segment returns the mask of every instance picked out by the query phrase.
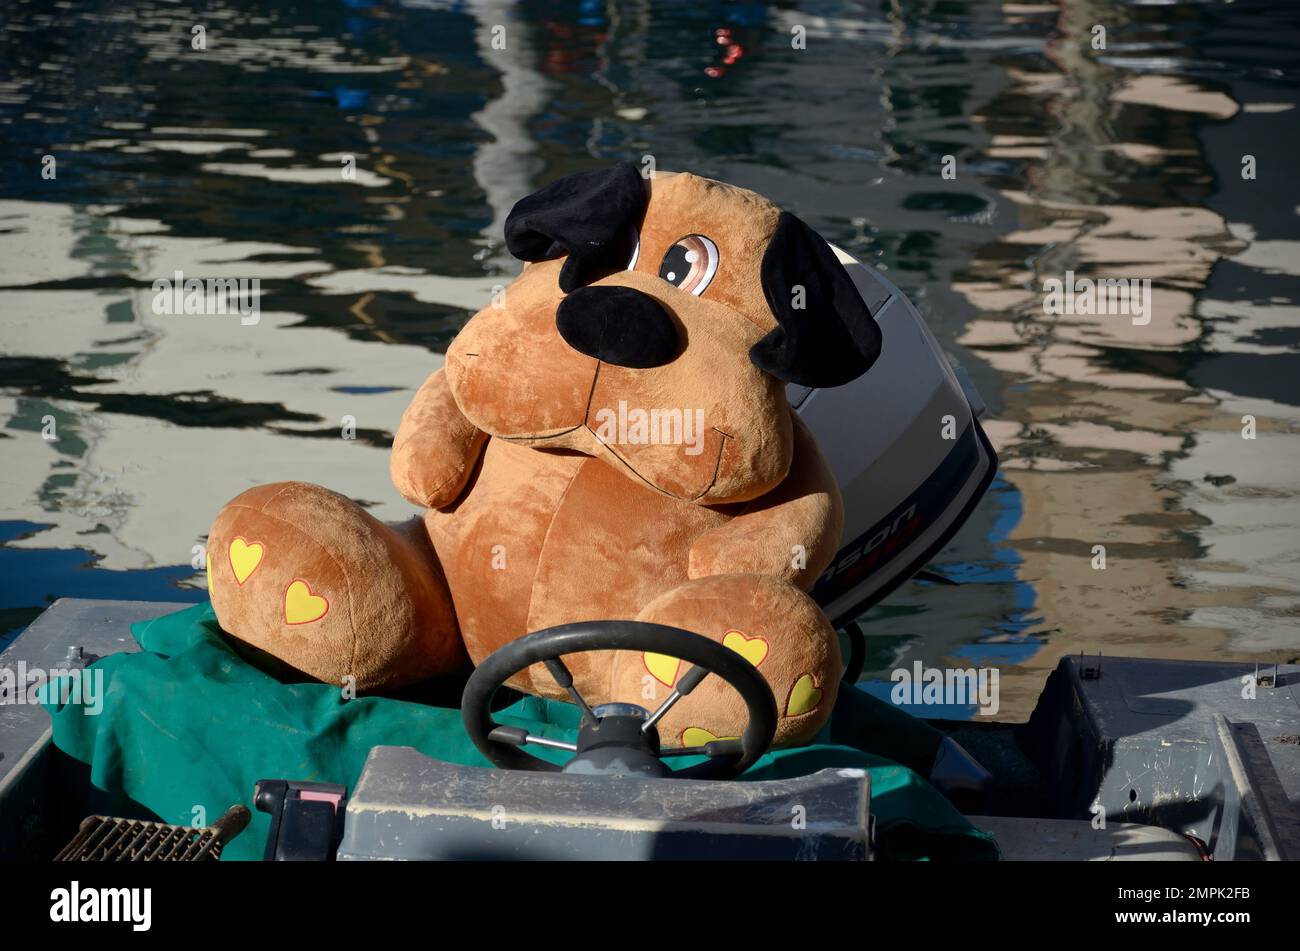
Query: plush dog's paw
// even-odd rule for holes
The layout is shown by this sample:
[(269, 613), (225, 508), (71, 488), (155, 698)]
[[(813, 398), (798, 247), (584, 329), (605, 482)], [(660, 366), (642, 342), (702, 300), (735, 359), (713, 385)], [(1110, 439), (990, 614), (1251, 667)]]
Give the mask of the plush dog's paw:
[[(829, 719), (843, 671), (836, 633), (814, 601), (794, 586), (773, 577), (756, 574), (717, 575), (690, 581), (657, 598), (641, 612), (637, 619), (685, 629), (722, 643), (755, 665), (773, 691), (779, 718), (773, 746), (808, 742)], [(748, 717), (739, 693), (714, 674), (672, 708), (658, 725), (662, 744), (673, 747), (701, 745), (713, 739), (740, 735)], [(691, 665), (672, 657), (651, 653), (619, 652), (613, 661), (610, 696), (654, 710), (671, 692), (676, 681)]]
[(405, 411), (394, 441), (390, 462), (390, 472), (393, 483), (403, 497), (414, 504), (434, 508), (449, 505), (463, 490), (487, 440), (487, 435), (473, 426), (460, 412), (451, 393), (444, 371), (440, 369), (430, 376)]
[(347, 498), (313, 485), (291, 482), (257, 487), (238, 496), (221, 510), (209, 533), (207, 559), (209, 589), (217, 619), (225, 631), (292, 668), (325, 682), (367, 691), (414, 682), (459, 666), (465, 661), (448, 595), (429, 560), (432, 550), (421, 551), (414, 534), (404, 535), (379, 522)]

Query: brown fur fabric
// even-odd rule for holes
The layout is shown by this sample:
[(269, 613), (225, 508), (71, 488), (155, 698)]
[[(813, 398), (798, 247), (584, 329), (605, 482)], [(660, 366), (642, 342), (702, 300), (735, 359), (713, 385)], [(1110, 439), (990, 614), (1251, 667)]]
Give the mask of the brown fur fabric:
[[(223, 507), (209, 535), (209, 577), (222, 628), (293, 667), (328, 682), (382, 690), (461, 668), (528, 632), (577, 620), (645, 619), (689, 629), (737, 650), (758, 666), (772, 688), (781, 717), (777, 743), (806, 741), (825, 723), (833, 704), (842, 664), (833, 628), (805, 592), (834, 555), (842, 527), (841, 496), (813, 438), (790, 411), (783, 383), (754, 366), (747, 352), (777, 324), (764, 298), (759, 268), (781, 212), (759, 195), (691, 175), (659, 173), (650, 183), (635, 268), (599, 276), (590, 286), (631, 287), (656, 303), (677, 332), (680, 350), (667, 362), (642, 369), (616, 365), (575, 350), (556, 330), (563, 257), (529, 264), (501, 298), (472, 318), (447, 351), (446, 364), (417, 391), (397, 430), (391, 461), (392, 482), (424, 515), (399, 529), (383, 525), (343, 496), (299, 482), (250, 489)], [(590, 703), (619, 699), (654, 707), (680, 673), (672, 658), (623, 652), (566, 659)], [(715, 676), (675, 707), (660, 730), (666, 745), (690, 745), (741, 732), (745, 716), (737, 694)], [(712, 279), (699, 295), (661, 277), (661, 262), (683, 238), (705, 235), (717, 250)], [(543, 667), (519, 674), (515, 685), (538, 695), (563, 697)], [(635, 428), (637, 411), (661, 410), (657, 429)]]

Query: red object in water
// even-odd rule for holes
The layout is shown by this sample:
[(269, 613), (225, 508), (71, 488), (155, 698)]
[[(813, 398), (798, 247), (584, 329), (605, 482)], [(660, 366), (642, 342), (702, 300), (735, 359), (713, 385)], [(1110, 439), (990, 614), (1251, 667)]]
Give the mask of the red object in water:
[[(719, 45), (725, 46), (726, 49), (723, 60), (724, 65), (732, 65), (742, 56), (744, 51), (741, 45), (732, 41), (730, 28), (724, 27), (715, 28), (715, 42)], [(721, 66), (711, 66), (705, 68), (705, 74), (711, 78), (717, 78), (725, 74), (725, 68)]]

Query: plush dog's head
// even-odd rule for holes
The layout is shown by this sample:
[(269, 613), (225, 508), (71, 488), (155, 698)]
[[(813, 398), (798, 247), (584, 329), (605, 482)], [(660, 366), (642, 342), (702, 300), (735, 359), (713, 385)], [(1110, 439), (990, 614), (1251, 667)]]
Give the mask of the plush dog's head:
[(880, 330), (829, 245), (799, 220), (751, 192), (688, 174), (658, 173), (648, 181), (627, 164), (561, 179), (516, 203), (506, 223), (507, 247), (527, 264), (519, 278), (468, 323), (446, 352), (446, 373), (457, 404), (471, 422), (491, 435), (540, 448), (577, 450), (604, 459), (634, 479), (675, 497), (711, 505), (749, 500), (769, 491), (785, 477), (791, 462), (792, 420), (784, 392), (787, 381), (814, 387), (841, 385), (866, 372), (880, 351)]

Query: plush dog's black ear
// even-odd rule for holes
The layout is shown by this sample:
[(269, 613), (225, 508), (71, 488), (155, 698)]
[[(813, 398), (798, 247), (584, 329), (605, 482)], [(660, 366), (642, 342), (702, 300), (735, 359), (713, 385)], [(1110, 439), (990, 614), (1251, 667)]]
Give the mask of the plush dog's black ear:
[(524, 261), (547, 260), (569, 254), (559, 277), (560, 288), (567, 293), (589, 282), (601, 272), (623, 270), (633, 249), (629, 231), (641, 218), (648, 202), (647, 186), (635, 164), (621, 163), (611, 168), (573, 174), (559, 179), (515, 203), (505, 223), (506, 246), (512, 255)]
[(752, 363), (783, 381), (811, 387), (826, 387), (844, 384), (866, 372), (878, 357), (881, 347), (881, 332), (852, 280), (826, 241), (794, 215), (782, 213), (761, 265), (762, 287), (778, 326), (750, 349)]

